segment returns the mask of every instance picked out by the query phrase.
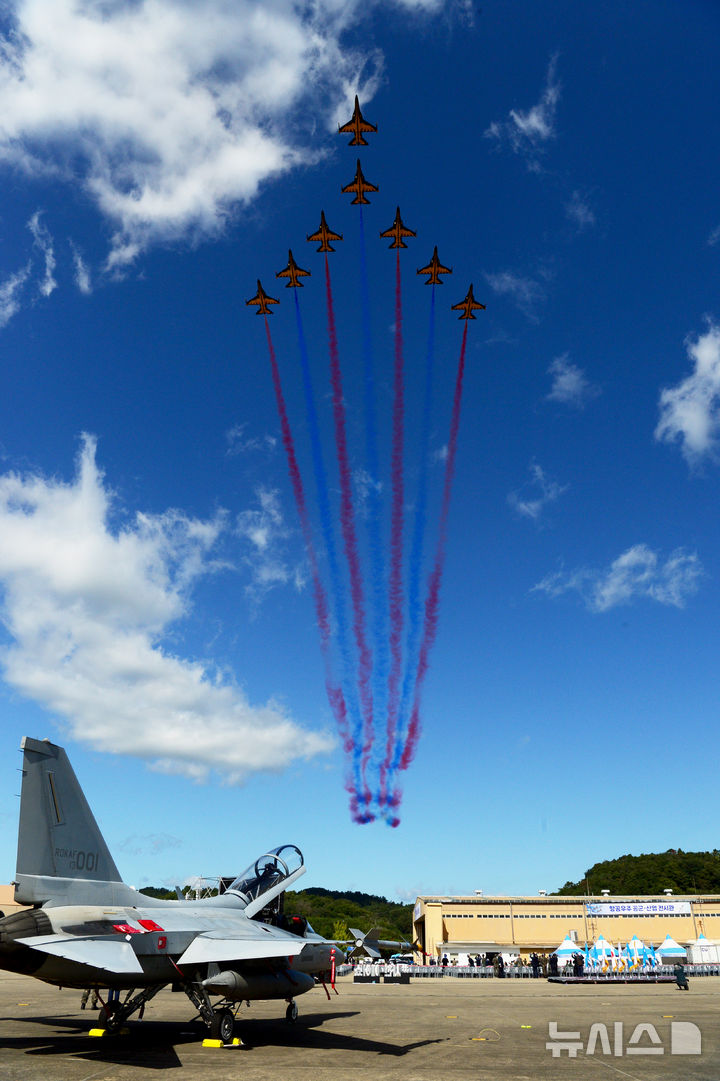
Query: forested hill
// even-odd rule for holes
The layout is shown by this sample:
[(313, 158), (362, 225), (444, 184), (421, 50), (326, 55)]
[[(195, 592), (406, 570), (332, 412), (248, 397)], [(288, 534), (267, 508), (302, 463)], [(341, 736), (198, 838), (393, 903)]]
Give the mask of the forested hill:
[(662, 894), (665, 889), (672, 889), (675, 894), (720, 893), (720, 849), (709, 852), (685, 852), (681, 849), (670, 849), (663, 853), (634, 855), (625, 855), (613, 860), (599, 862), (588, 869), (578, 882), (568, 882), (556, 892), (560, 895), (600, 894), (601, 890), (608, 889), (612, 895), (641, 895)]
[(285, 913), (306, 916), (316, 932), (328, 937), (339, 939), (349, 938), (349, 926), (365, 932), (374, 927), (378, 929), (380, 938), (411, 941), (413, 906), (389, 901), (383, 897), (356, 891), (334, 891), (314, 886), (303, 891), (288, 891), (285, 897)]

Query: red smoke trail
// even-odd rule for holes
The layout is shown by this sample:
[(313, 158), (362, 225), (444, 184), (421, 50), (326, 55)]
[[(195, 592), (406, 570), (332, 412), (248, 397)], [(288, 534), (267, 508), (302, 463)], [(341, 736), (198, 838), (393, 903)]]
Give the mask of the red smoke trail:
[[(413, 759), (420, 733), (420, 704), (423, 683), (428, 670), (429, 654), (434, 643), (437, 631), (440, 593), (447, 541), (447, 526), (457, 447), (464, 373), (468, 324), (466, 320), (463, 335), (456, 380), (445, 473), (442, 505), (440, 518), (438, 542), (434, 566), (429, 580), (425, 611), (424, 629), (417, 672), (413, 708), (405, 746), (399, 767), (400, 771), (407, 769)], [(394, 792), (388, 803), (395, 807), (399, 801), (399, 793)], [(399, 820), (393, 819), (390, 824), (397, 825)]]
[(348, 727), (346, 703), (341, 689), (332, 681), (330, 659), (330, 626), (327, 599), (320, 577), (305, 498), (304, 491), (282, 389), (279, 370), (271, 337), (269, 323), (265, 315), (265, 324), (272, 374), (278, 412), (280, 418), (283, 444), (286, 453), (291, 481), (306, 548), (311, 567), (316, 614), (320, 632), (321, 648), (326, 670), (326, 692), (336, 720), (345, 751), (349, 753), (353, 747)]
[(391, 463), (392, 489), (389, 595), (391, 664), (388, 685), (388, 700), (386, 750), (380, 773), (380, 807), (386, 803), (386, 781), (395, 743), (399, 706), (399, 694), (402, 665), (403, 600), (402, 591), (403, 521), (404, 487), (403, 464), (404, 410), (402, 311), (400, 252), (398, 248), (396, 263), (395, 320), (394, 408), (393, 413)]
[[(326, 253), (325, 263), (326, 291), (333, 409), (341, 494), (341, 523), (349, 572), (351, 595), (353, 606), (353, 628), (359, 654), (358, 681), (361, 705), (364, 721), (361, 771), (363, 790), (361, 797), (367, 807), (370, 800), (370, 793), (366, 779), (366, 771), (373, 740), (373, 701), (371, 683), (372, 659), (366, 636), (364, 595), (353, 508), (351, 474), (348, 456), (343, 393), (328, 257)], [(373, 818), (368, 814), (365, 820), (369, 821)]]

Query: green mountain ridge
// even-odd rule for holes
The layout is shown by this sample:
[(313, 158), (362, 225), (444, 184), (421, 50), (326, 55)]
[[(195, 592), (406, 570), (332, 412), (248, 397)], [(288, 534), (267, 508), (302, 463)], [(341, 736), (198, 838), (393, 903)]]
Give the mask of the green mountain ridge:
[(670, 888), (675, 894), (720, 893), (720, 850), (716, 849), (710, 852), (686, 852), (681, 849), (669, 849), (662, 853), (633, 855), (627, 854), (612, 860), (601, 861), (591, 866), (578, 881), (565, 883), (555, 894), (576, 896), (590, 894), (597, 895), (606, 889), (613, 895), (659, 895)]

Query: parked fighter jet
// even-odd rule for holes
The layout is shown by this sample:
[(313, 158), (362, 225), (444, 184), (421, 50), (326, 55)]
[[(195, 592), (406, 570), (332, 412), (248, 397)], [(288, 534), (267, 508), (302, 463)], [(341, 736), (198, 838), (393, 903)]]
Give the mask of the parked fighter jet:
[(291, 249), (288, 253), (289, 257), (287, 267), (276, 274), (276, 278), (286, 277), (290, 279), (285, 288), (296, 287), (303, 287), (302, 283), (298, 281), (298, 278), (304, 276), (310, 276), (310, 272), (299, 267), (294, 260)]
[(257, 314), (265, 314), (263, 315), (273, 314), (268, 306), (272, 304), (278, 304), (279, 300), (273, 298), (267, 295), (263, 289), (258, 278), (257, 284), (258, 290), (255, 296), (246, 302), (247, 305), (259, 305)]
[(473, 293), (473, 285), (471, 284), (467, 294), (463, 301), (457, 304), (451, 306), (451, 310), (458, 310), (463, 312), (458, 319), (474, 319), (477, 317), (473, 314), (473, 310), (487, 310), (485, 305), (475, 301)]
[[(318, 936), (304, 919), (283, 914), (283, 891), (306, 871), (301, 851), (293, 845), (283, 845), (262, 855), (220, 895), (199, 900), (160, 900), (146, 896), (123, 883), (63, 748), (25, 736), (15, 894), (17, 903), (34, 906), (0, 919), (0, 968), (64, 987), (95, 988), (103, 1006), (101, 1021), (105, 1029), (116, 1029), (168, 984), (184, 991), (215, 1037), (230, 1042), (239, 1001), (255, 999), (287, 999), (287, 1020), (297, 1017), (296, 997), (314, 987), (314, 975), (322, 975), (332, 968), (335, 945)], [(121, 1003), (119, 991), (128, 991)]]
[(351, 205), (360, 204), (368, 204), (369, 200), (365, 196), (365, 192), (378, 192), (378, 187), (366, 181), (362, 172), (360, 161), (358, 158), (355, 177), (350, 183), (340, 189), (342, 193), (355, 193), (355, 198), (352, 200)]
[(335, 241), (344, 239), (342, 234), (338, 234), (331, 231), (327, 225), (324, 213), (324, 211), (321, 211), (321, 220), (319, 228), (316, 232), (307, 236), (307, 242), (320, 242), (319, 246), (316, 250), (319, 252), (334, 252), (335, 250), (328, 241), (334, 240)]
[(363, 133), (377, 132), (377, 127), (366, 121), (364, 119), (360, 110), (358, 96), (356, 95), (353, 115), (350, 121), (338, 128), (339, 133), (353, 133), (353, 137), (348, 145), (352, 146), (357, 145), (368, 145), (367, 140), (363, 137)]
[(417, 270), (417, 274), (430, 274), (425, 284), (443, 284), (438, 275), (452, 273), (452, 268), (444, 267), (439, 261), (437, 249), (435, 245), (432, 258), (429, 264), (425, 267)]
[(392, 226), (379, 234), (381, 238), (385, 238), (394, 237), (393, 243), (389, 244), (389, 248), (406, 248), (407, 246), (402, 239), (405, 237), (416, 237), (416, 233), (405, 227), (401, 219), (399, 207), (397, 207), (395, 219)]

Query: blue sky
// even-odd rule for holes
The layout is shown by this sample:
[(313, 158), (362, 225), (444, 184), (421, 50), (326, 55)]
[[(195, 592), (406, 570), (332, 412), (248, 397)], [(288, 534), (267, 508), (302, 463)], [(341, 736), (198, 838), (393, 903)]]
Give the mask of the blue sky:
[[(715, 3), (466, 3), (206, 2), (203, 20), (182, 0), (93, 3), (32, 0), (6, 5), (0, 59), (0, 324), (3, 390), (0, 400), (0, 763), (0, 880), (14, 874), (20, 737), (25, 733), (65, 744), (125, 879), (138, 885), (237, 872), (261, 850), (291, 840), (305, 851), (310, 883), (411, 899), (419, 892), (536, 892), (579, 877), (592, 862), (630, 852), (714, 848), (718, 800), (711, 762), (716, 748), (719, 570), (717, 515), (720, 424), (720, 218), (716, 54), (720, 17)], [(437, 551), (455, 381), (464, 325), (450, 309), (472, 286), (486, 309), (470, 324), (437, 627), (421, 698), (422, 735), (401, 783), (400, 827), (352, 822), (345, 782), (359, 776), (341, 745), (325, 678), (359, 700), (348, 574), (334, 591), (316, 488), (292, 290), (274, 277), (292, 253), (312, 275), (298, 295), (342, 568), (323, 257), (304, 241), (324, 213), (344, 239), (330, 258), (353, 496), (374, 665), (375, 743), (366, 767), (375, 785), (383, 756), (389, 617), (374, 610), (370, 527), (374, 495), (381, 515), (384, 575), (390, 566), (395, 342), (395, 255), (379, 237), (399, 208), (416, 235), (401, 254), (404, 385), (403, 587), (411, 581), (411, 542), (422, 483), (428, 492), (421, 579), (426, 584)], [(280, 303), (269, 322), (333, 631), (324, 664), (309, 560), (288, 473), (262, 317), (246, 306), (258, 279)], [(436, 290), (431, 423), (424, 443), (423, 404), (433, 290), (415, 273), (435, 247), (452, 272)], [(370, 341), (380, 464), (376, 478), (367, 473), (364, 376)], [(336, 133), (356, 95), (378, 130), (359, 151)], [(366, 305), (359, 211), (339, 189), (351, 180), (359, 152), (365, 176), (380, 189), (363, 211)], [(341, 650), (342, 604), (349, 630)]]

